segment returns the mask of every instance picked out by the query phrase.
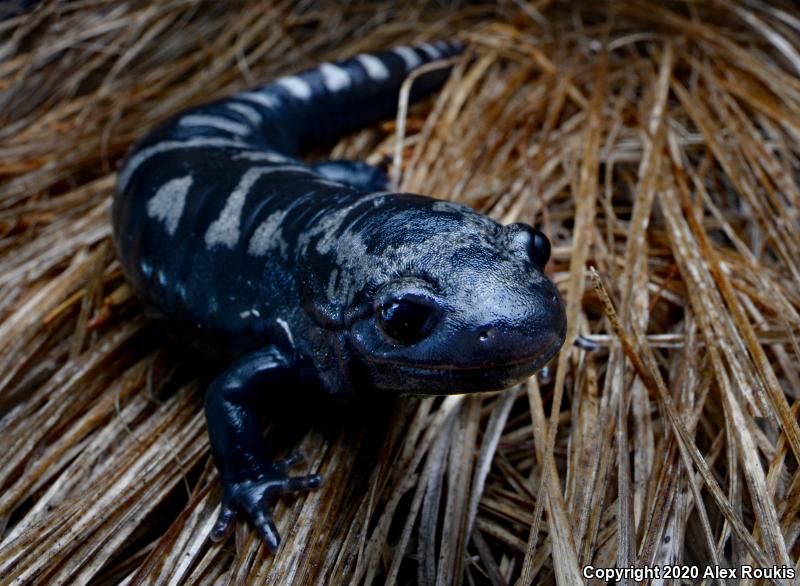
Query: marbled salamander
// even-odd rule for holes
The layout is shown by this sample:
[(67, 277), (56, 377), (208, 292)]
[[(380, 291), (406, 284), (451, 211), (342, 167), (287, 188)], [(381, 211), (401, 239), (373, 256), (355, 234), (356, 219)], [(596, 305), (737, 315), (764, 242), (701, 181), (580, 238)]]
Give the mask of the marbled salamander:
[[(218, 540), (227, 535), (237, 511), (244, 511), (273, 552), (280, 544), (268, 504), (278, 494), (319, 486), (320, 476), (289, 477), (286, 470), (297, 458), (271, 462), (265, 450), (258, 417), (267, 397), (293, 381), (320, 385), (333, 395), (348, 396), (360, 391), (430, 394), (498, 390), (525, 379), (551, 359), (564, 342), (566, 316), (557, 289), (541, 272), (551, 253), (547, 237), (523, 223), (504, 226), (469, 208), (419, 195), (385, 192), (385, 173), (358, 161), (334, 161), (309, 166), (296, 158), (312, 145), (327, 144), (346, 133), (395, 115), (400, 86), (409, 72), (430, 61), (453, 56), (464, 50), (460, 43), (438, 42), (360, 56), (278, 79), (271, 84), (187, 111), (156, 128), (133, 148), (120, 172), (113, 208), (113, 233), (124, 272), (150, 314), (168, 321), (172, 330), (201, 349), (229, 358), (231, 364), (207, 389), (206, 410), (211, 446), (223, 485), (223, 504), (211, 537)], [(422, 75), (415, 83), (411, 99), (431, 93), (443, 83), (447, 70)]]

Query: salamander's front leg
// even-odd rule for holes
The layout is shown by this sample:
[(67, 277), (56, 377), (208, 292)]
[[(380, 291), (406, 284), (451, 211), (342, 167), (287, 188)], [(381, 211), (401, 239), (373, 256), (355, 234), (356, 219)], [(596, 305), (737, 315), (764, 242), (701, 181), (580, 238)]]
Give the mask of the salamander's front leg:
[(255, 526), (269, 549), (273, 552), (277, 550), (280, 540), (269, 509), (272, 500), (278, 495), (318, 487), (323, 479), (318, 475), (289, 477), (286, 469), (301, 459), (296, 455), (274, 463), (267, 456), (258, 414), (262, 411), (272, 387), (285, 382), (292, 373), (291, 359), (273, 346), (243, 357), (214, 380), (207, 391), (205, 409), (212, 451), (221, 477), (223, 492), (221, 511), (211, 534), (212, 541), (221, 541), (231, 529), (237, 511), (242, 510)]
[(312, 168), (319, 174), (328, 179), (370, 192), (387, 190), (389, 185), (389, 180), (385, 166), (373, 166), (361, 161), (349, 160), (332, 160), (313, 165)]

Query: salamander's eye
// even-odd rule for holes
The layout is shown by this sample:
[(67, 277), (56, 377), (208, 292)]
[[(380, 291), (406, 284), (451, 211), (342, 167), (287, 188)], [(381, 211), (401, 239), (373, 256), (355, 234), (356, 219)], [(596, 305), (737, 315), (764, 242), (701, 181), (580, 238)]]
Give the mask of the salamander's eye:
[(539, 269), (543, 269), (550, 257), (551, 251), (550, 243), (547, 237), (541, 232), (524, 223), (514, 223), (505, 227), (504, 230), (510, 249), (516, 253), (525, 256), (531, 260)]
[(540, 230), (535, 230), (533, 235), (532, 246), (532, 260), (538, 267), (543, 268), (549, 260), (551, 253), (551, 246), (547, 237)]
[(411, 344), (425, 337), (431, 330), (435, 322), (434, 308), (420, 299), (408, 298), (397, 298), (385, 301), (379, 308), (377, 314), (377, 321), (380, 328), (386, 336), (401, 344)]

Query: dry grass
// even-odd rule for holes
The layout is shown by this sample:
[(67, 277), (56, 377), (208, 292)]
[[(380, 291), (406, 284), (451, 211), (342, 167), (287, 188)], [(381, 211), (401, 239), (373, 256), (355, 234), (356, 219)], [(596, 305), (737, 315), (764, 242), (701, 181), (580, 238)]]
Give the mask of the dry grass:
[[(448, 8), (405, 3), (351, 3), (337, 12), (327, 3), (120, 2), (86, 0), (59, 6), (51, 2), (29, 15), (0, 23), (0, 541), (1, 583), (383, 583), (579, 583), (582, 565), (625, 567), (672, 563), (796, 566), (800, 549), (800, 429), (797, 423), (800, 394), (800, 10), (791, 4), (666, 2), (505, 2), (493, 7)], [(278, 556), (268, 555), (245, 524), (221, 547), (208, 541), (219, 489), (208, 453), (196, 361), (171, 351), (125, 290), (110, 241), (108, 211), (116, 164), (132, 141), (158, 121), (182, 108), (330, 58), (417, 39), (447, 37), (455, 31), (471, 43), (473, 61), (458, 63), (450, 82), (430, 108), (412, 109), (407, 119), (349, 137), (335, 148), (337, 156), (379, 158), (403, 139), (402, 188), (469, 203), (499, 219), (539, 222), (554, 240), (551, 271), (567, 302), (570, 333), (551, 376), (501, 394), (400, 401), (389, 407), (354, 407), (314, 425), (296, 443), (328, 481), (322, 489), (276, 507), (284, 544)], [(590, 353), (571, 344), (580, 333), (600, 347)], [(292, 419), (292, 404), (275, 420)]]

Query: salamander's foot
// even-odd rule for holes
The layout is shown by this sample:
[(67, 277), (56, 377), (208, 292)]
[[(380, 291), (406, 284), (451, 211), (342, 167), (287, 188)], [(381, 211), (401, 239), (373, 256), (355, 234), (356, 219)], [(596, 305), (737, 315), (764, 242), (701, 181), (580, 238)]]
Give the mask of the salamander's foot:
[(303, 457), (299, 454), (293, 454), (285, 459), (269, 464), (267, 470), (254, 479), (247, 479), (239, 481), (223, 480), (223, 494), (220, 512), (210, 536), (212, 541), (220, 542), (231, 532), (237, 511), (243, 511), (258, 531), (269, 550), (275, 554), (280, 544), (280, 537), (272, 518), (271, 509), (272, 502), (277, 496), (297, 491), (304, 491), (319, 487), (322, 483), (322, 477), (317, 474), (294, 477), (289, 477), (287, 473), (288, 468), (301, 461)]

